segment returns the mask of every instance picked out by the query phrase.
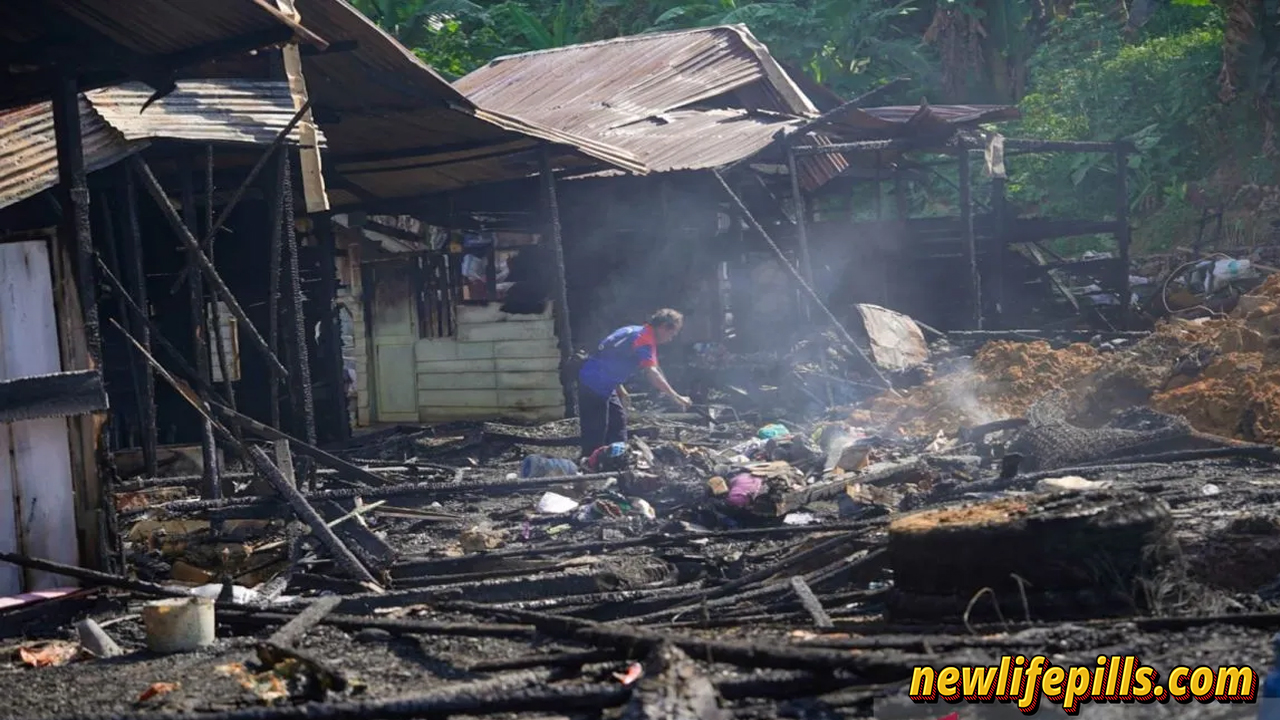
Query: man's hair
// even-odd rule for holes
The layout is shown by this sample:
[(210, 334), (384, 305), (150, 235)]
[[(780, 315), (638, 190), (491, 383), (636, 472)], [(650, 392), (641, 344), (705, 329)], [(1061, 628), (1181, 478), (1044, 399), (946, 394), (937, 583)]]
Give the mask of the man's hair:
[(683, 316), (679, 311), (669, 308), (665, 308), (657, 311), (652, 315), (649, 321), (650, 325), (656, 327), (674, 327), (683, 323)]

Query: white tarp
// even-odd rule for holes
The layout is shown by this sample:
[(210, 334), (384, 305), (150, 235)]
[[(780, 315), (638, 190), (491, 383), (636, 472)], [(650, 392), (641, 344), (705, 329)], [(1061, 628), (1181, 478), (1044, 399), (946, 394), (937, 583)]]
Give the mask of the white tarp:
[(857, 308), (870, 343), (871, 359), (881, 368), (889, 370), (905, 370), (919, 365), (928, 359), (929, 353), (922, 331), (910, 317), (875, 305), (857, 304)]

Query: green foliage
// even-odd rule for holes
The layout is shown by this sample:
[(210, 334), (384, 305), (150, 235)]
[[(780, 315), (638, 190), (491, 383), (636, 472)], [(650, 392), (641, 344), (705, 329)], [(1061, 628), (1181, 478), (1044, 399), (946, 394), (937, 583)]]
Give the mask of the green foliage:
[[(1170, 34), (1148, 33), (1134, 42), (1126, 42), (1112, 20), (1097, 12), (1084, 12), (1059, 24), (1053, 37), (1039, 49), (1031, 63), (1034, 90), (1022, 100), (1023, 122), (1005, 131), (1010, 135), (1073, 140), (1131, 140), (1139, 151), (1130, 157), (1130, 190), (1133, 209), (1157, 208), (1184, 195), (1186, 180), (1205, 176), (1223, 146), (1223, 108), (1216, 102), (1214, 81), (1220, 62), (1222, 34), (1213, 17), (1202, 17), (1199, 24), (1173, 28)], [(1114, 158), (1100, 154), (1063, 154), (1017, 159), (1010, 188), (1017, 198), (1051, 212), (1098, 217), (1085, 209), (1114, 207)]]
[[(1240, 182), (1269, 180), (1275, 164), (1261, 151), (1262, 137), (1271, 137), (1261, 121), (1259, 95), (1228, 106), (1218, 100), (1219, 74), (1226, 46), (1238, 48), (1240, 89), (1262, 93), (1280, 85), (1270, 81), (1279, 39), (1266, 43), (1230, 37), (1232, 26), (1215, 0), (1175, 0), (1160, 6), (1139, 31), (1127, 32), (1111, 0), (713, 0), (352, 0), (356, 6), (447, 77), (458, 77), (499, 56), (631, 34), (744, 22), (780, 61), (849, 98), (903, 75), (911, 78), (910, 86), (888, 101), (913, 102), (924, 96), (933, 102), (1018, 102), (1025, 119), (1000, 130), (1010, 136), (1082, 140), (1130, 139), (1140, 151), (1129, 158), (1131, 207), (1141, 234), (1168, 239), (1197, 212), (1185, 200), (1188, 185), (1221, 173), (1226, 155)], [(1086, 218), (1108, 215), (1115, 206), (1115, 166), (1111, 155), (1059, 154), (1010, 157), (1010, 197), (1028, 211)], [(912, 188), (911, 205), (920, 212), (946, 212), (953, 189), (941, 182)], [(1227, 9), (1246, 0), (1221, 0)], [(1259, 27), (1277, 24), (1263, 18)]]

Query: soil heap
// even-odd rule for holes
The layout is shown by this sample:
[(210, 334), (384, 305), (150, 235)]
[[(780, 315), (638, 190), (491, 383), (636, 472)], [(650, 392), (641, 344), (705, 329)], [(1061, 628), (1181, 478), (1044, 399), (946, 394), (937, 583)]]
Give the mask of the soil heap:
[(1173, 319), (1162, 322), (1151, 335), (1129, 347), (1103, 352), (1085, 343), (1054, 350), (1047, 342), (996, 341), (984, 345), (970, 361), (898, 396), (883, 394), (852, 414), (854, 423), (915, 436), (953, 433), (960, 427), (1023, 415), (1029, 406), (1049, 391), (1067, 390), (1076, 401), (1074, 419), (1083, 424), (1102, 424), (1114, 413), (1143, 404), (1162, 412), (1183, 416), (1198, 430), (1249, 441), (1280, 443), (1280, 276), (1273, 276), (1240, 301), (1231, 315), (1191, 321)]

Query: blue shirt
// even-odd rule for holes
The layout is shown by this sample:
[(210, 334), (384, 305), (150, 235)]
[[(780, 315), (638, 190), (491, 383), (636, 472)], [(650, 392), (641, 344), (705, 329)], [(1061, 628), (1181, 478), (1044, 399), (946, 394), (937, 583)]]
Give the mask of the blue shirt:
[(656, 341), (652, 328), (645, 325), (623, 327), (613, 332), (601, 342), (596, 351), (584, 362), (579, 374), (580, 385), (599, 395), (607, 396), (628, 379), (639, 368), (656, 367), (658, 363)]

